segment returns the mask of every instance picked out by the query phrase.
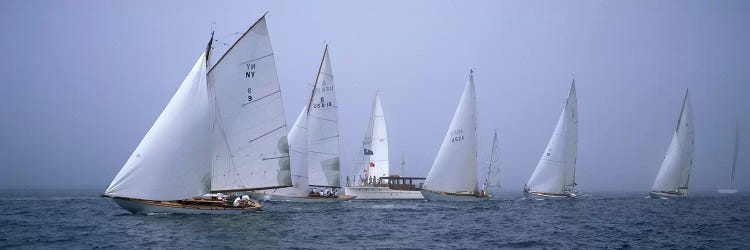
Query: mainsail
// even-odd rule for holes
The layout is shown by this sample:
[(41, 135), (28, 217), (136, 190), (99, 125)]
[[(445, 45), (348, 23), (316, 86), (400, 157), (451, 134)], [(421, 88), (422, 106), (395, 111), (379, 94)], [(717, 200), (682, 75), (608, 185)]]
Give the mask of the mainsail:
[(577, 100), (575, 86), (575, 81), (573, 81), (562, 113), (559, 119), (552, 136), (549, 141), (547, 147), (527, 184), (527, 189), (532, 192), (537, 192), (555, 194), (563, 194), (567, 192), (572, 192), (575, 185), (575, 173), (577, 153), (578, 127)]
[(264, 15), (243, 34), (215, 64), (208, 74), (209, 94), (212, 102), (213, 128), (213, 145), (211, 190), (215, 192), (228, 192), (275, 188), (291, 186), (291, 180), (287, 138), (287, 129), (275, 64), (274, 56)]
[(692, 121), (692, 111), (688, 94), (686, 90), (677, 125), (674, 131), (672, 140), (652, 188), (652, 191), (669, 192), (682, 194), (686, 194), (692, 166), (694, 147), (694, 129)]
[(483, 190), (486, 191), (489, 187), (496, 188), (500, 188), (499, 177), (499, 170), (497, 166), (498, 162), (498, 140), (497, 131), (495, 128), (493, 139), (492, 146), (490, 154), (490, 158), (487, 164), (487, 175), (484, 183)]
[(211, 137), (209, 105), (206, 83), (206, 55), (204, 52), (199, 58), (163, 111), (103, 194), (110, 197), (123, 197), (163, 201), (178, 200), (201, 195), (207, 193), (211, 174)]
[(309, 181), (309, 186), (340, 187), (339, 144), (339, 139), (337, 113), (337, 104), (332, 70), (328, 53), (328, 46), (326, 46), (321, 61), (311, 97), (308, 104), (308, 150), (307, 155), (308, 159)]
[(477, 125), (476, 102), (476, 95), (474, 87), (473, 72), (472, 72), (466, 85), (450, 125), (440, 149), (424, 183), (423, 188), (428, 190), (451, 193), (464, 194), (477, 194), (477, 140), (476, 131)]
[(389, 176), (388, 144), (386, 124), (384, 116), (384, 112), (378, 94), (376, 94), (373, 100), (373, 104), (370, 119), (368, 124), (368, 128), (363, 141), (363, 145), (360, 151), (363, 159), (358, 165), (362, 167), (365, 171), (365, 176), (378, 178)]

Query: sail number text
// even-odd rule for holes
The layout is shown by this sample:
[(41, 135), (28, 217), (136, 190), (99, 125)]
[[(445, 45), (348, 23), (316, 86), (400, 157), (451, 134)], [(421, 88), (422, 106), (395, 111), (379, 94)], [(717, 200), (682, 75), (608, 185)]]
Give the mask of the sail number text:
[(248, 102), (251, 102), (253, 100), (252, 93), (252, 88), (247, 88), (248, 100)]
[(463, 131), (462, 129), (458, 129), (449, 132), (451, 138), (451, 142), (456, 142), (464, 140)]

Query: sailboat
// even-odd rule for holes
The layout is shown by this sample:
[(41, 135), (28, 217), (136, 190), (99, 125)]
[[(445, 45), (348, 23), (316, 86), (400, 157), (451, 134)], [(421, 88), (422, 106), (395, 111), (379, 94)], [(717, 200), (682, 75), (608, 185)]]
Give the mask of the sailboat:
[(372, 109), (367, 129), (359, 152), (361, 156), (360, 160), (355, 164), (355, 169), (361, 169), (362, 173), (358, 176), (354, 176), (353, 185), (350, 182), (344, 189), (346, 194), (356, 196), (358, 200), (408, 199), (425, 199), (413, 181), (421, 182), (424, 178), (414, 177), (406, 177), (395, 175), (389, 175), (389, 169), (388, 140), (385, 117), (382, 105), (377, 92), (373, 100)]
[(720, 188), (718, 189), (718, 193), (725, 194), (733, 194), (738, 192), (737, 188), (735, 187), (733, 183), (735, 175), (737, 157), (739, 146), (739, 126), (737, 122), (735, 124), (734, 137), (734, 141), (732, 145), (732, 165), (730, 179), (729, 186)]
[[(251, 192), (251, 197), (258, 199), (276, 201), (305, 202), (334, 202), (354, 199), (353, 196), (336, 193), (335, 189), (340, 188), (339, 173), (339, 140), (337, 114), (337, 105), (331, 64), (329, 59), (328, 46), (326, 45), (308, 103), (304, 106), (288, 136), (290, 143), (292, 187)], [(328, 191), (327, 195), (325, 191), (317, 192), (317, 188)]]
[(421, 190), (425, 199), (432, 201), (476, 201), (490, 199), (490, 195), (482, 194), (477, 187), (477, 136), (476, 131), (477, 127), (476, 96), (474, 87), (473, 70), (472, 70), (448, 130), (438, 153)]
[(576, 196), (575, 187), (577, 185), (575, 181), (575, 174), (577, 154), (578, 128), (577, 99), (575, 85), (575, 80), (573, 80), (561, 115), (556, 126), (552, 136), (531, 177), (524, 188), (524, 195), (528, 198), (563, 198)]
[(497, 155), (498, 151), (498, 144), (497, 129), (495, 129), (493, 139), (490, 155), (490, 159), (487, 162), (487, 175), (482, 186), (482, 193), (489, 194), (489, 188), (494, 188), (499, 189), (500, 187), (498, 180), (498, 175), (499, 173), (497, 167), (496, 168), (498, 159)]
[[(117, 205), (133, 213), (207, 213), (216, 214), (245, 212), (261, 209), (262, 203), (247, 198), (233, 197), (244, 191), (284, 187), (290, 186), (289, 157), (283, 108), (275, 64), (264, 13), (229, 49), (209, 71), (208, 64), (211, 43), (195, 64), (168, 104), (122, 168), (101, 196), (112, 198)], [(227, 198), (223, 193), (235, 193)]]
[(674, 131), (672, 140), (660, 168), (650, 193), (650, 198), (678, 198), (687, 196), (688, 187), (693, 160), (694, 146), (694, 130), (692, 118), (692, 111), (688, 94), (688, 91), (686, 91), (676, 127)]

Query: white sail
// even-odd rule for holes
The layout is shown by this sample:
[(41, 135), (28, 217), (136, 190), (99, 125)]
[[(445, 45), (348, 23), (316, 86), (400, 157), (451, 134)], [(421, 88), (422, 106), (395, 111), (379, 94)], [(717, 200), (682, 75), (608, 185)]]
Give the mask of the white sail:
[(466, 85), (450, 125), (440, 149), (424, 183), (423, 188), (428, 190), (448, 193), (469, 194), (477, 194), (477, 140), (476, 131), (477, 125), (476, 102), (476, 96), (474, 86), (473, 74), (471, 74)]
[(291, 173), (292, 187), (268, 190), (267, 190), (262, 193), (290, 197), (307, 197), (310, 191), (308, 179), (307, 154), (308, 143), (307, 128), (307, 106), (305, 106), (300, 113), (288, 135), (290, 155), (291, 165), (290, 163)]
[(379, 96), (376, 94), (373, 101), (373, 105), (368, 129), (363, 142), (363, 149), (360, 153), (364, 154), (364, 169), (367, 169), (367, 177), (373, 177), (377, 178), (389, 176), (389, 164), (387, 131), (384, 113)]
[(326, 46), (316, 79), (312, 94), (308, 106), (308, 157), (309, 185), (314, 186), (339, 187), (340, 183), (339, 148), (339, 139), (337, 113), (337, 105), (334, 81), (328, 51), (328, 47)]
[(559, 119), (552, 136), (539, 162), (527, 184), (528, 191), (555, 194), (562, 194), (567, 192), (571, 192), (575, 185), (575, 173), (577, 153), (578, 127), (577, 100), (574, 80), (571, 85), (569, 94), (562, 113)]
[(287, 138), (287, 130), (273, 52), (264, 15), (243, 34), (216, 63), (208, 74), (209, 92), (213, 107), (213, 146), (212, 165), (213, 169), (211, 190), (217, 192), (240, 191), (286, 187), (291, 185)]
[(122, 168), (105, 191), (104, 194), (111, 197), (123, 197), (163, 201), (178, 200), (201, 195), (207, 193), (211, 174), (210, 164), (211, 160), (211, 138), (209, 105), (206, 81), (206, 56), (204, 52), (199, 58), (168, 104)]
[(739, 147), (739, 140), (740, 136), (739, 131), (739, 125), (737, 121), (735, 125), (734, 136), (734, 141), (732, 151), (732, 165), (730, 179), (730, 187), (733, 186), (733, 183), (735, 175), (736, 166), (737, 158)]
[(686, 194), (692, 166), (694, 146), (694, 130), (692, 120), (692, 111), (687, 91), (686, 92), (677, 124), (668, 150), (652, 187), (652, 191), (671, 192), (682, 194)]
[(498, 162), (498, 158), (497, 154), (499, 153), (498, 146), (498, 141), (497, 130), (495, 130), (494, 133), (491, 151), (490, 154), (490, 158), (487, 163), (487, 174), (484, 185), (485, 192), (489, 187), (495, 188), (500, 188), (499, 177), (499, 170), (497, 166)]

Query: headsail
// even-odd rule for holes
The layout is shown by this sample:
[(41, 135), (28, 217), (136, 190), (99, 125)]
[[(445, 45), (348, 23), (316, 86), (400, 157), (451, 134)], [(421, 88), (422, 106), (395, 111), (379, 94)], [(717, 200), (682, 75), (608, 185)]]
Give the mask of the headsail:
[(468, 194), (477, 194), (477, 140), (476, 131), (477, 125), (476, 102), (476, 95), (474, 87), (473, 72), (472, 72), (466, 85), (450, 125), (440, 149), (424, 183), (423, 188), (429, 190), (442, 192)]
[(362, 155), (363, 160), (357, 165), (363, 168), (367, 177), (373, 177), (377, 178), (389, 176), (389, 167), (388, 144), (386, 124), (383, 109), (378, 94), (376, 94), (373, 100), (373, 105), (367, 132), (364, 137), (362, 150), (360, 152)]
[(215, 64), (208, 74), (209, 92), (212, 103), (213, 127), (213, 146), (212, 164), (213, 170), (211, 190), (217, 192), (256, 190), (291, 186), (291, 180), (287, 138), (287, 130), (273, 52), (264, 15), (244, 33)]
[(207, 193), (211, 174), (210, 164), (211, 160), (211, 138), (209, 105), (206, 81), (206, 54), (202, 53), (193, 67), (163, 111), (122, 168), (103, 194), (112, 197), (123, 197), (163, 201), (178, 200), (201, 195)]
[(694, 146), (694, 129), (692, 121), (692, 111), (689, 99), (688, 92), (686, 91), (679, 118), (668, 150), (652, 187), (652, 191), (671, 192), (676, 192), (682, 194), (686, 194), (692, 166)]
[(562, 113), (547, 147), (527, 184), (527, 188), (533, 192), (561, 194), (572, 191), (575, 186), (575, 173), (577, 153), (578, 127), (577, 101), (575, 85), (575, 81), (573, 81)]
[(308, 151), (307, 155), (308, 159), (309, 181), (309, 186), (340, 187), (339, 147), (339, 139), (337, 113), (337, 105), (334, 82), (331, 65), (328, 53), (328, 47), (326, 45), (316, 79), (312, 94), (308, 106)]

